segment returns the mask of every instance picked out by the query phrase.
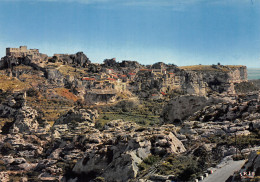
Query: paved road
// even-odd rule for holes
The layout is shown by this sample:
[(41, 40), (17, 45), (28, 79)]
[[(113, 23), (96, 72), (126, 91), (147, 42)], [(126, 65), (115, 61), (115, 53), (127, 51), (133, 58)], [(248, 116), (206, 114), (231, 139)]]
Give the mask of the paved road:
[(236, 161), (230, 160), (223, 167), (216, 169), (216, 171), (212, 174), (211, 174), (202, 181), (205, 182), (225, 182), (229, 177), (230, 176), (236, 171), (238, 171), (242, 167), (245, 162), (245, 160)]

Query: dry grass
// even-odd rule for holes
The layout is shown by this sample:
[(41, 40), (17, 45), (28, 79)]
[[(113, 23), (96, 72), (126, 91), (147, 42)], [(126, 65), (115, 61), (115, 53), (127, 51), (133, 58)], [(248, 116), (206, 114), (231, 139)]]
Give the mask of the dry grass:
[(5, 124), (5, 123), (14, 121), (10, 118), (0, 118), (0, 128), (2, 128)]
[(189, 71), (216, 71), (227, 72), (231, 70), (229, 69), (237, 69), (241, 67), (245, 67), (241, 65), (228, 65), (222, 66), (212, 67), (212, 65), (193, 65), (189, 66), (183, 66), (179, 68)]
[(66, 76), (66, 75), (70, 75), (79, 77), (83, 77), (85, 73), (83, 69), (75, 68), (71, 66), (67, 65), (61, 65), (58, 69), (61, 73), (62, 74)]
[(63, 114), (73, 107), (73, 103), (69, 102), (67, 102), (55, 99), (48, 99), (44, 98), (41, 94), (41, 96), (37, 98), (33, 97), (27, 97), (28, 105), (36, 109), (41, 111), (43, 114), (42, 120), (43, 119), (44, 119), (49, 123), (52, 125), (56, 119), (57, 120), (59, 117), (59, 116)]
[(64, 97), (69, 100), (71, 100), (75, 102), (78, 100), (78, 97), (76, 96), (67, 89), (65, 88), (56, 88), (54, 89), (59, 96)]
[(38, 85), (43, 83), (47, 80), (45, 78), (38, 75), (24, 74), (19, 77), (21, 80), (24, 80), (24, 83), (27, 83), (25, 84), (30, 85), (34, 87), (38, 86)]
[(226, 72), (224, 71), (229, 71), (227, 68), (223, 67), (220, 69), (218, 69), (211, 66), (213, 65), (193, 65), (189, 66), (183, 66), (179, 68), (189, 71), (222, 71)]
[(257, 153), (257, 155), (260, 155), (260, 150), (258, 150)]
[(51, 63), (53, 62), (48, 62), (48, 64), (46, 66), (50, 68), (57, 68), (63, 64), (61, 62)]
[(18, 69), (27, 70), (32, 70), (34, 69), (30, 66), (22, 65), (23, 64), (16, 66), (15, 65), (14, 69)]
[(30, 84), (22, 82), (16, 78), (12, 77), (9, 77), (4, 75), (0, 75), (0, 89), (4, 90), (2, 91), (8, 91), (6, 90), (13, 91), (20, 91), (25, 90), (31, 87), (28, 85)]
[(242, 65), (225, 65), (228, 67), (232, 69), (236, 69), (242, 67), (246, 67)]

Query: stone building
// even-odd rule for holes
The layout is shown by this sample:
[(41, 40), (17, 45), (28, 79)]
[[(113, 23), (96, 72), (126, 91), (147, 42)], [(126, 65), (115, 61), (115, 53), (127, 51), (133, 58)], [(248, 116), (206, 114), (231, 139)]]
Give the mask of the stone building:
[(22, 57), (24, 57), (28, 55), (37, 56), (39, 56), (40, 52), (39, 54), (39, 49), (27, 49), (27, 46), (21, 46), (18, 48), (6, 48), (6, 56)]

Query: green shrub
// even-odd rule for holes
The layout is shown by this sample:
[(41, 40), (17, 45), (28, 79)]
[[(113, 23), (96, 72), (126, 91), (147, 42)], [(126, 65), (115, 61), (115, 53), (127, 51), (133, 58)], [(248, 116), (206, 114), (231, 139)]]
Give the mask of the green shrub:
[(103, 116), (104, 121), (105, 120), (109, 120), (109, 116), (108, 118), (105, 114), (105, 116)]
[(105, 182), (105, 179), (102, 177), (97, 177), (93, 180), (96, 182)]
[(160, 157), (156, 155), (152, 155), (148, 156), (146, 159), (145, 158), (143, 162), (149, 165), (151, 165), (160, 160)]

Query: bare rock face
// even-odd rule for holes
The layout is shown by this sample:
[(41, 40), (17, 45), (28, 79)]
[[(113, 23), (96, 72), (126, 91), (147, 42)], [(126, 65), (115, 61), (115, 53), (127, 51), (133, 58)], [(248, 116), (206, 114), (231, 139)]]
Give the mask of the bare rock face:
[[(144, 69), (138, 72), (135, 78), (135, 81), (133, 85), (138, 89), (134, 90), (142, 97), (148, 97), (154, 94), (159, 94), (162, 92), (171, 93), (172, 90), (178, 92), (185, 94), (189, 94), (206, 95), (207, 91), (206, 92), (207, 84), (203, 81), (202, 74), (194, 72), (189, 72), (181, 69), (174, 65), (166, 65), (163, 63), (156, 63), (150, 67), (154, 69)], [(162, 73), (164, 74), (157, 74)]]
[(78, 52), (75, 54), (69, 54), (71, 55), (65, 54), (55, 54), (53, 58), (56, 57), (54, 58), (58, 59), (64, 63), (62, 64), (72, 64), (76, 66), (85, 67), (89, 64), (91, 63), (91, 62), (87, 56), (82, 52)]
[(158, 146), (156, 147), (155, 148), (155, 153), (159, 154), (163, 152), (164, 153), (180, 153), (185, 152), (185, 148), (183, 147), (182, 142), (178, 139), (176, 137), (173, 133), (170, 132), (168, 135), (162, 134), (154, 135), (155, 139), (156, 138), (154, 143), (153, 144), (154, 146)]
[[(256, 129), (260, 129), (260, 119), (259, 119), (252, 121), (253, 128)], [(260, 117), (259, 116), (259, 118), (260, 118)]]
[(249, 154), (248, 158), (248, 162), (244, 165), (243, 170), (244, 171), (250, 171), (251, 173), (254, 172), (255, 174), (255, 176), (259, 176), (260, 174), (260, 156), (258, 151), (253, 151)]
[(19, 59), (13, 56), (6, 56), (2, 58), (0, 62), (0, 69), (8, 68), (12, 68), (10, 67), (18, 65), (22, 62), (20, 61), (19, 60)]
[(63, 86), (65, 81), (65, 79), (63, 75), (61, 74), (59, 70), (55, 69), (47, 69), (46, 72), (46, 76), (50, 83), (54, 83), (60, 86)]
[(234, 83), (238, 83), (242, 82), (247, 81), (247, 67), (245, 66), (229, 66), (217, 65), (213, 65), (207, 68), (195, 70), (191, 70), (187, 71), (189, 73), (199, 75), (200, 77), (199, 81), (203, 81), (207, 86), (210, 90), (220, 93), (227, 93), (227, 92), (231, 93), (235, 93), (234, 86), (233, 82)]
[(23, 55), (10, 55), (3, 57), (0, 61), (0, 69), (12, 68), (13, 66), (17, 66), (21, 64), (28, 65), (38, 69), (39, 68), (43, 65), (44, 65), (44, 62), (46, 62), (48, 57), (46, 54), (42, 54), (40, 53), (36, 55), (25, 54)]
[(164, 127), (143, 129), (134, 123), (124, 122), (121, 120), (110, 121), (105, 127), (105, 130), (101, 132), (97, 131), (82, 138), (81, 143), (86, 143), (85, 147), (87, 148), (85, 157), (78, 161), (76, 165), (74, 166), (73, 171), (78, 175), (88, 176), (90, 180), (98, 176), (102, 176), (108, 181), (128, 181), (128, 180), (136, 177), (138, 172), (138, 165), (146, 158), (150, 155), (163, 155), (171, 153), (181, 153), (186, 151), (183, 145), (170, 130), (174, 131), (174, 126), (170, 126)]
[(89, 64), (91, 63), (88, 57), (82, 52), (77, 52), (75, 55), (71, 55), (71, 57), (73, 61), (73, 63), (80, 66), (85, 67)]
[(26, 94), (24, 93), (16, 93), (16, 94), (8, 96), (6, 100), (0, 105), (0, 116), (2, 117), (9, 118), (13, 118), (14, 122), (6, 124), (11, 126), (7, 127), (8, 126), (3, 126), (6, 127), (6, 130), (11, 130), (8, 132), (15, 133), (27, 133), (27, 134), (33, 131), (37, 130), (39, 125), (36, 118), (37, 116), (37, 111), (28, 106), (26, 106), (26, 100), (25, 102)]
[[(256, 98), (251, 100), (242, 102), (240, 99), (238, 102), (228, 103), (220, 103), (207, 106), (191, 115), (186, 120), (181, 123), (179, 131), (181, 135), (176, 135), (182, 142), (186, 142), (188, 138), (194, 141), (205, 137), (216, 136), (229, 136), (238, 135), (244, 136), (248, 135), (253, 131), (259, 129), (260, 123), (259, 106), (259, 102)], [(224, 155), (232, 154), (235, 150), (231, 148), (227, 150), (225, 149), (222, 150)]]
[(215, 121), (221, 122), (230, 121), (235, 123), (239, 123), (240, 120), (247, 121), (251, 121), (252, 123), (252, 127), (256, 129), (259, 127), (259, 117), (260, 119), (259, 110), (259, 103), (260, 102), (255, 99), (252, 100), (243, 102), (225, 103), (221, 103), (214, 105), (210, 105), (195, 113), (191, 116), (192, 120), (194, 120), (204, 122), (211, 122), (209, 121), (217, 122)]
[(130, 61), (124, 60), (120, 63), (119, 63), (121, 67), (134, 68), (140, 68), (143, 66), (141, 65), (136, 61)]
[(175, 98), (168, 103), (165, 107), (163, 111), (162, 116), (164, 123), (177, 123), (183, 120), (184, 120), (190, 116), (194, 113), (202, 109), (206, 106), (207, 106), (219, 103), (224, 101), (223, 99), (211, 97), (210, 98), (202, 96), (190, 95), (184, 95), (186, 96), (182, 96)]
[(108, 67), (113, 67), (117, 66), (117, 63), (115, 58), (111, 58), (113, 59), (105, 59), (104, 61), (104, 65)]
[(61, 116), (55, 123), (56, 124), (67, 124), (73, 121), (81, 123), (84, 122), (94, 123), (96, 118), (98, 118), (98, 114), (97, 110), (93, 110), (87, 109), (89, 110), (82, 109), (78, 109), (80, 110), (72, 110), (68, 111), (65, 115)]
[(37, 111), (33, 109), (32, 108), (27, 106), (23, 106), (22, 108), (18, 110), (17, 114), (16, 119), (11, 129), (11, 133), (29, 133), (37, 130), (39, 125), (36, 119), (37, 113)]

